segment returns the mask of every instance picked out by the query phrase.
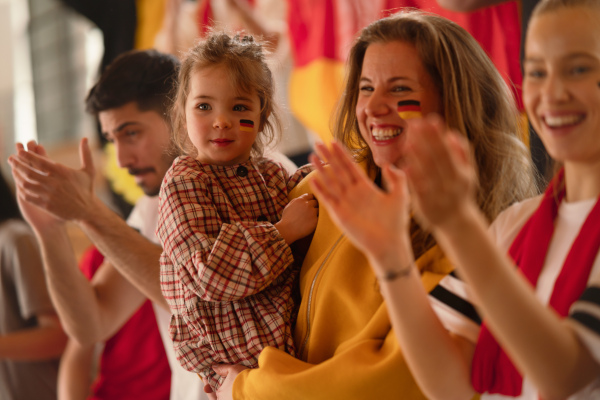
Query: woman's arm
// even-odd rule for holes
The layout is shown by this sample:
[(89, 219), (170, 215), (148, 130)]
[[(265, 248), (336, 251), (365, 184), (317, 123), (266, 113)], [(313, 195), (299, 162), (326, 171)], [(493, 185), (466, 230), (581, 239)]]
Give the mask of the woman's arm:
[(438, 242), (459, 270), (461, 275), (471, 287), (474, 299), (484, 316), (493, 334), (521, 372), (530, 379), (546, 399), (565, 398), (582, 388), (600, 373), (600, 368), (581, 344), (573, 331), (551, 310), (539, 302), (530, 286), (515, 270), (513, 263), (494, 244), (487, 231), (487, 222), (474, 201), (475, 174), (469, 160), (468, 144), (458, 136), (448, 132), (438, 118), (412, 122), (407, 143), (407, 166), (406, 171), (416, 211), (424, 223), (431, 227)]
[(470, 382), (470, 362), (473, 346), (462, 340), (452, 337), (444, 328), (434, 312), (415, 268), (409, 231), (409, 196), (403, 173), (390, 167), (384, 167), (383, 175), (387, 188), (387, 193), (378, 189), (344, 152), (339, 144), (333, 143), (331, 152), (324, 146), (317, 146), (317, 152), (330, 163), (326, 170), (314, 156), (312, 160), (319, 172), (318, 177), (311, 181), (311, 186), (322, 204), (327, 208), (337, 224), (357, 247), (366, 255), (378, 278), (382, 294), (386, 300), (393, 327), (405, 357), (418, 383), (428, 397), (442, 399), (468, 399), (474, 394)]

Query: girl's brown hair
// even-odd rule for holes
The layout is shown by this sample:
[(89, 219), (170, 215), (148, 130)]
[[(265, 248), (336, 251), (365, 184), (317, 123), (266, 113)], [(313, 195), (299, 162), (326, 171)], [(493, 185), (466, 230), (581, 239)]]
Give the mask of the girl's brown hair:
[[(364, 28), (356, 40), (349, 54), (345, 91), (339, 105), (334, 131), (336, 138), (345, 144), (353, 153), (357, 162), (366, 161), (369, 167), (376, 170), (371, 151), (360, 134), (356, 114), (360, 78), (366, 50), (370, 44), (397, 41), (408, 43), (415, 47), (426, 71), (432, 79), (442, 101), (443, 117), (448, 127), (458, 131), (468, 138), (473, 150), (478, 178), (477, 203), (490, 221), (512, 203), (537, 194), (537, 188), (529, 152), (519, 137), (519, 117), (512, 93), (489, 58), (471, 35), (458, 25), (442, 17), (414, 10), (409, 10), (379, 20)], [(430, 248), (434, 240), (418, 228), (413, 226), (413, 235), (422, 236), (423, 249)]]
[(193, 73), (204, 68), (217, 66), (226, 68), (234, 86), (239, 88), (240, 92), (251, 93), (256, 93), (260, 101), (260, 112), (259, 133), (252, 147), (251, 156), (258, 159), (262, 158), (265, 147), (273, 143), (281, 131), (281, 124), (278, 110), (274, 102), (274, 83), (272, 74), (265, 60), (265, 52), (260, 44), (255, 41), (252, 36), (232, 36), (224, 32), (217, 32), (213, 31), (195, 45), (185, 56), (180, 69), (172, 109), (172, 132), (174, 145), (184, 154), (195, 156), (196, 151), (187, 134), (185, 114), (185, 106), (190, 90), (190, 80)]

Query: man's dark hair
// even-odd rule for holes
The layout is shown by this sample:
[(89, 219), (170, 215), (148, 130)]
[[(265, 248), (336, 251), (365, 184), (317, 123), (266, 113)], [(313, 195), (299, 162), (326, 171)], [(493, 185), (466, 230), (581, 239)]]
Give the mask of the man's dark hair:
[(102, 111), (120, 107), (131, 102), (136, 102), (141, 111), (155, 111), (166, 119), (171, 102), (171, 93), (176, 82), (180, 62), (173, 56), (152, 50), (140, 51), (135, 50), (121, 54), (107, 67), (96, 84), (92, 87), (86, 99), (86, 110), (96, 116)]

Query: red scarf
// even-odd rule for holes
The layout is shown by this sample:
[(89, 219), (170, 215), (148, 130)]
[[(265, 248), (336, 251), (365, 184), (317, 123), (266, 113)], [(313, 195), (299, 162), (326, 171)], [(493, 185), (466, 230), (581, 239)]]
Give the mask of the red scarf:
[[(554, 222), (560, 203), (566, 194), (563, 188), (556, 197), (555, 187), (563, 182), (564, 171), (562, 169), (549, 185), (539, 206), (523, 227), (511, 246), (509, 253), (523, 275), (535, 287), (543, 265), (554, 230)], [(570, 307), (581, 295), (587, 284), (592, 266), (600, 248), (600, 199), (587, 217), (567, 256), (554, 286), (549, 304), (560, 315), (565, 317)], [(472, 368), (472, 384), (477, 392), (513, 396), (520, 396), (522, 389), (522, 377), (513, 364), (508, 356), (501, 348), (484, 322), (481, 329), (475, 351)]]

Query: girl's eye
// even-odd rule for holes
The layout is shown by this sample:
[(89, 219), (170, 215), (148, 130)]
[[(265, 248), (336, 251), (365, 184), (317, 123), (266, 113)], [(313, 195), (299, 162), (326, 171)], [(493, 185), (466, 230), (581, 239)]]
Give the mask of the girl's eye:
[(362, 92), (373, 92), (374, 90), (375, 89), (371, 86), (364, 85), (366, 86), (361, 86), (359, 90)]
[(209, 110), (211, 109), (210, 105), (206, 103), (201, 103), (203, 104), (200, 104), (196, 107), (200, 110)]
[(247, 111), (248, 109), (249, 108), (244, 105), (240, 104), (233, 106), (233, 111)]
[(132, 130), (128, 131), (125, 131), (125, 136), (131, 137), (137, 135), (138, 133), (138, 131)]

